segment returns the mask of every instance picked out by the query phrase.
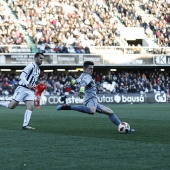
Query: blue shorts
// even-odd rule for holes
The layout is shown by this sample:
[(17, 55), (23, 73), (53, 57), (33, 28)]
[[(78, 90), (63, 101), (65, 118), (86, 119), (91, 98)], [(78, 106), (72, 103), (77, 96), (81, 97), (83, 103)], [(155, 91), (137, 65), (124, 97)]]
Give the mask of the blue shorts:
[(89, 99), (85, 101), (84, 100), (84, 105), (88, 107), (93, 107), (91, 106), (95, 107), (97, 112), (101, 113), (101, 111), (102, 111), (104, 106), (101, 104), (99, 104), (96, 97), (93, 97)]

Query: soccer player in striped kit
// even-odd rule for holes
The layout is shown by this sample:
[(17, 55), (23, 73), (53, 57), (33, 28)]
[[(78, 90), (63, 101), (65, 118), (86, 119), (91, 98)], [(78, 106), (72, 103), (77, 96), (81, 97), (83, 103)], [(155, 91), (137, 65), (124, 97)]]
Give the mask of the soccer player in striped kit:
[(25, 102), (26, 106), (26, 109), (24, 117), (23, 125), (22, 128), (25, 129), (32, 130), (36, 129), (30, 126), (29, 125), (29, 124), (34, 107), (35, 93), (35, 89), (36, 83), (40, 74), (40, 69), (39, 67), (42, 63), (44, 58), (44, 54), (39, 52), (35, 54), (33, 63), (27, 65), (23, 70), (20, 76), (19, 86), (16, 88), (11, 102), (7, 101), (0, 101), (0, 105), (6, 107), (10, 109), (15, 109), (21, 101)]

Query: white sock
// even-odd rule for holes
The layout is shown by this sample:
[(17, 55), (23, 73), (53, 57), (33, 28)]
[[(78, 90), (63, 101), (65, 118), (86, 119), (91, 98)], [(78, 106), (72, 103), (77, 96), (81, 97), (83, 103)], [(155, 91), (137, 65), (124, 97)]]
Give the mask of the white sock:
[(29, 123), (31, 117), (32, 111), (28, 110), (26, 110), (24, 117), (24, 119), (23, 126), (27, 126)]
[(0, 106), (3, 106), (8, 108), (8, 106), (10, 102), (8, 101), (0, 101)]

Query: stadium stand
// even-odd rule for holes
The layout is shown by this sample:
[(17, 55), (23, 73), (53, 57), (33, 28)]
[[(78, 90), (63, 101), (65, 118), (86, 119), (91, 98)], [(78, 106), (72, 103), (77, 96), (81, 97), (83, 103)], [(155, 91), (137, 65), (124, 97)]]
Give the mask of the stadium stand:
[[(120, 46), (135, 47), (133, 46), (141, 47), (143, 46), (166, 47), (170, 46), (169, 9), (169, 3), (163, 0), (158, 1), (156, 0), (151, 1), (149, 0), (117, 0), (113, 1), (109, 0), (76, 1), (70, 0), (38, 0), (32, 1), (22, 0), (24, 1), (16, 0), (2, 0), (1, 5), (2, 11), (9, 11), (10, 15), (8, 16), (15, 18), (15, 23), (20, 30), (20, 36), (14, 44), (25, 43), (31, 48), (24, 51), (27, 52), (33, 52), (40, 51), (48, 53), (90, 53), (93, 46)], [(18, 47), (20, 49), (14, 48), (10, 52), (24, 52)], [(0, 20), (4, 22), (3, 15)], [(136, 39), (136, 41), (131, 41), (131, 38)], [(5, 48), (1, 47), (1, 51)]]
[[(170, 73), (169, 71), (163, 72), (156, 70), (144, 71), (140, 70), (132, 71), (128, 70), (130, 71), (121, 70), (123, 71), (113, 72), (110, 74), (96, 73), (95, 72), (93, 76), (95, 80), (97, 85), (98, 93), (126, 93), (130, 92), (145, 93), (153, 93), (158, 91), (168, 93), (168, 91), (170, 87), (170, 76), (169, 78)], [(41, 74), (40, 80), (44, 80), (47, 84), (47, 89), (46, 94), (55, 95), (59, 95), (64, 92), (68, 94), (72, 93), (73, 94), (78, 92), (80, 87), (79, 86), (79, 85), (72, 86), (70, 82), (73, 77), (76, 78), (78, 77), (78, 74), (67, 74), (55, 72), (50, 74), (44, 73)], [(0, 72), (0, 95), (4, 95), (13, 94), (14, 90), (18, 84), (19, 78), (16, 74), (8, 74), (4, 72)]]
[(28, 39), (25, 35), (25, 33), (24, 31), (13, 14), (4, 1), (1, 1), (0, 4), (0, 53), (15, 53), (20, 52), (29, 53), (31, 52), (30, 47), (28, 43)]
[[(104, 52), (115, 54), (170, 54), (170, 2), (166, 0), (89, 0), (36, 0), (32, 1), (24, 0), (1, 0), (0, 5), (0, 53), (32, 53), (39, 51), (46, 53), (67, 53), (90, 54), (97, 53), (101, 54)], [(143, 92), (166, 91), (169, 87), (169, 72), (161, 72), (153, 70), (152, 72), (143, 71), (133, 72), (134, 71), (117, 72), (107, 75), (98, 74), (94, 76), (98, 86), (98, 93), (115, 93), (138, 92), (145, 91)], [(53, 94), (59, 93), (63, 91), (70, 93), (74, 93), (78, 91), (78, 86), (74, 87), (70, 85), (70, 79), (72, 75), (66, 75), (57, 73), (49, 75), (45, 73), (40, 78), (47, 81), (48, 93)], [(0, 94), (13, 93), (13, 89), (17, 86), (19, 77), (17, 75), (7, 74), (0, 72)], [(101, 49), (102, 46), (103, 51), (95, 49)]]

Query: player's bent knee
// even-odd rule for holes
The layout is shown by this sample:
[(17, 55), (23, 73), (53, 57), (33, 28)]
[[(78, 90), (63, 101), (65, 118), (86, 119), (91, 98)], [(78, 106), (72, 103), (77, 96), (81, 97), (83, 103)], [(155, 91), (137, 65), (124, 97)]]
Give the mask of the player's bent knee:
[(34, 107), (34, 105), (30, 105), (27, 109), (33, 111)]
[(8, 104), (8, 108), (11, 109), (15, 109), (16, 107), (17, 105), (18, 107), (18, 102), (14, 101), (12, 101)]
[(15, 109), (18, 104), (16, 103), (9, 103), (8, 108), (11, 109)]
[(96, 112), (96, 108), (95, 107), (91, 107), (90, 109), (90, 113), (93, 114), (97, 113)]
[(107, 107), (106, 106), (104, 110), (105, 114), (109, 115), (113, 113), (114, 113), (113, 110)]
[(11, 106), (10, 104), (8, 107), (10, 109), (15, 109), (16, 106), (14, 105)]

